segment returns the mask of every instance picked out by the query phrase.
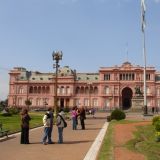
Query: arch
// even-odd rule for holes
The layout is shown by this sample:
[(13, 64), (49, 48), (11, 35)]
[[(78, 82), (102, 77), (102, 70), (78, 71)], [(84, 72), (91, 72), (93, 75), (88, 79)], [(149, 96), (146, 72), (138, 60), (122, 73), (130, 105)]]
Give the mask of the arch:
[(46, 88), (46, 93), (49, 94), (50, 92), (50, 87), (48, 85)]
[(131, 108), (132, 104), (132, 99), (133, 93), (131, 88), (127, 87), (125, 87), (122, 91), (122, 109), (126, 110)]
[(98, 94), (98, 87), (96, 87), (98, 86), (94, 87), (94, 94)]
[(30, 86), (29, 91), (29, 93), (33, 93), (33, 86)]

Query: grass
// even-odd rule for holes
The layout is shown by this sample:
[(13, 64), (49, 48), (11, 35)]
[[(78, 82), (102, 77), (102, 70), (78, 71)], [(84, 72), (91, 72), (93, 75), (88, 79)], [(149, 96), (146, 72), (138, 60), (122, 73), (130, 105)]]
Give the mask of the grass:
[[(151, 125), (147, 125), (143, 126), (138, 126), (136, 131), (134, 132), (135, 138), (131, 140), (124, 145), (126, 147), (130, 150), (131, 150), (135, 152), (139, 152), (144, 155), (147, 159), (148, 160), (159, 160), (160, 158), (160, 142), (156, 142), (155, 131), (153, 126)], [(120, 121), (114, 121), (110, 122), (108, 129), (104, 138), (103, 144), (102, 145), (97, 159), (100, 160), (112, 160), (114, 159), (113, 150), (115, 145), (113, 139), (113, 129), (116, 124), (123, 124), (137, 122), (135, 121), (129, 121), (124, 120)]]
[(112, 154), (113, 150), (113, 145), (112, 141), (113, 137), (112, 138), (113, 132), (113, 125), (111, 122), (110, 125), (108, 127), (107, 132), (104, 138), (102, 146), (100, 152), (98, 156), (98, 160), (104, 160), (108, 159), (106, 160), (110, 160), (114, 159), (112, 158), (113, 152)]
[(155, 131), (154, 126), (152, 125), (147, 125), (145, 126), (141, 126), (137, 127), (137, 131), (135, 133), (134, 131), (135, 138), (129, 141), (126, 145), (126, 147), (130, 149), (130, 150), (137, 151), (143, 154), (147, 157), (147, 160), (159, 160), (160, 158), (160, 142), (156, 142)]
[[(10, 131), (9, 133), (11, 134), (12, 133), (19, 132), (21, 128), (21, 122), (20, 115), (14, 115), (6, 117), (1, 115), (0, 113), (0, 123), (4, 124), (3, 125), (3, 129), (6, 129)], [(35, 128), (33, 127), (41, 126), (42, 124), (42, 118), (44, 113), (38, 112), (33, 112), (29, 113), (29, 114), (31, 118), (30, 124), (30, 128)]]

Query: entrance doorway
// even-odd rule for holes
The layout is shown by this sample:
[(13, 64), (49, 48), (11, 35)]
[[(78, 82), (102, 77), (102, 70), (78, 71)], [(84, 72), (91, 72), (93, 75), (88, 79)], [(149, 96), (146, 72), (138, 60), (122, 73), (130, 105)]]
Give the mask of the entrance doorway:
[(132, 105), (132, 97), (133, 93), (131, 89), (132, 88), (126, 87), (122, 90), (122, 109), (125, 110), (130, 109)]

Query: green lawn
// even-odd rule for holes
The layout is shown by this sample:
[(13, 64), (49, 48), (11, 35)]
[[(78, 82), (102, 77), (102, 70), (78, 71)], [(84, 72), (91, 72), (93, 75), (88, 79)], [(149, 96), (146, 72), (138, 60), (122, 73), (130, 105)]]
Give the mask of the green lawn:
[(146, 126), (141, 126), (137, 127), (138, 130), (134, 133), (135, 137), (134, 139), (129, 141), (126, 145), (126, 147), (132, 150), (137, 151), (143, 154), (147, 157), (147, 160), (160, 160), (160, 142), (156, 142), (155, 132), (154, 127), (153, 125), (148, 125)]
[[(125, 144), (126, 145), (124, 146), (133, 151), (139, 152), (143, 154), (147, 157), (147, 160), (160, 160), (160, 142), (156, 142), (155, 137), (155, 131), (153, 126), (152, 125), (149, 125), (145, 126), (139, 126), (134, 134), (135, 136), (136, 137)], [(119, 123), (131, 123), (134, 121), (128, 121), (124, 120), (122, 121), (114, 121), (110, 122), (108, 129), (106, 134), (100, 151), (97, 159), (100, 160), (113, 160), (114, 158), (113, 151), (114, 147), (113, 134), (113, 126)]]
[[(6, 117), (1, 115), (0, 113), (0, 123), (4, 124), (3, 125), (3, 129), (6, 129), (11, 131), (8, 133), (14, 133), (20, 131), (20, 123), (21, 125), (20, 115), (14, 115)], [(44, 113), (38, 112), (32, 112), (28, 114), (31, 116), (30, 127), (31, 128), (38, 127), (36, 126), (41, 126), (42, 124), (42, 118)]]

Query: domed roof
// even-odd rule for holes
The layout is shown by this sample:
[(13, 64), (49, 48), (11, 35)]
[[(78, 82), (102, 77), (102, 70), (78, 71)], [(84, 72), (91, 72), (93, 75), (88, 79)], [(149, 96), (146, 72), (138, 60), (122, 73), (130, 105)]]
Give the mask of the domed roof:
[(63, 68), (59, 68), (58, 73), (60, 76), (70, 76), (74, 74), (73, 70), (68, 67), (70, 66), (64, 66)]

